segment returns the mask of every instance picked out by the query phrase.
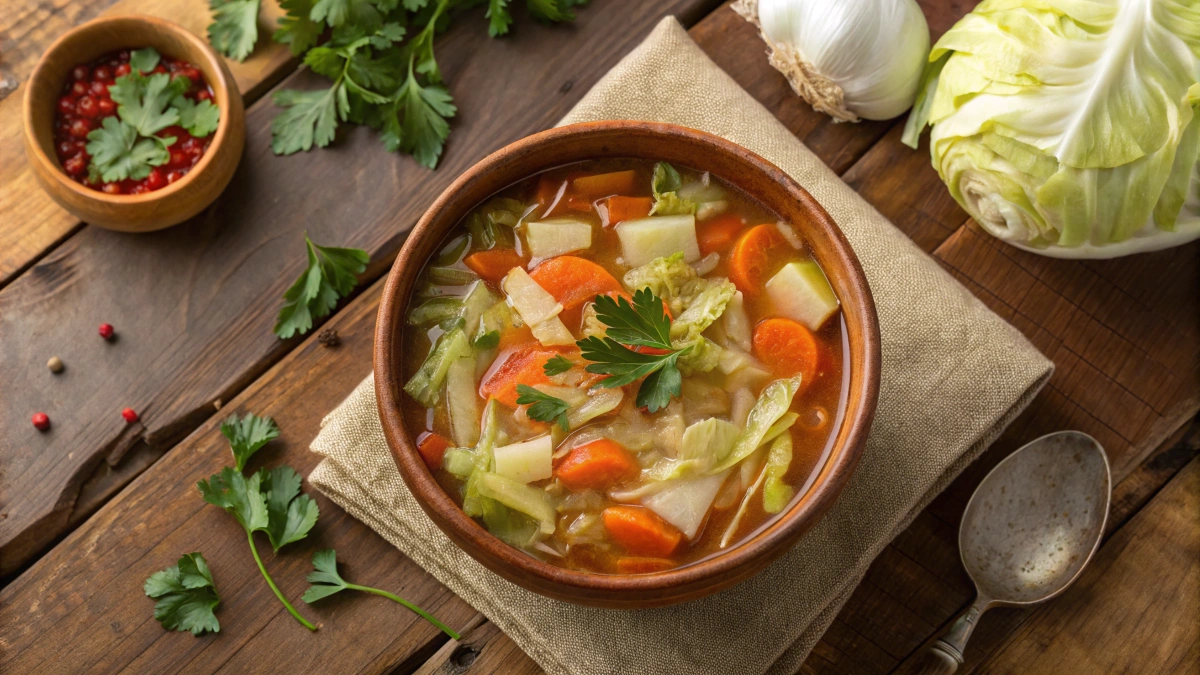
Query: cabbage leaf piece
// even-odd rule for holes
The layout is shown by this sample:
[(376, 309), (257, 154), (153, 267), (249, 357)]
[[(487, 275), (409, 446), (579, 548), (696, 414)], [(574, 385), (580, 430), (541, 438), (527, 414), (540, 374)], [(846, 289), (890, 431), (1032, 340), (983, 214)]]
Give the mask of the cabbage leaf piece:
[(773, 435), (783, 434), (777, 425), (786, 415), (793, 399), (801, 384), (801, 376), (796, 376), (791, 378), (776, 380), (765, 387), (751, 410), (745, 427), (728, 456), (709, 472), (717, 473), (734, 466), (750, 455)]
[(930, 123), (932, 162), (956, 199), (989, 233), (1019, 247), (1058, 257), (1111, 257), (1179, 245), (1200, 236), (1200, 177), (1197, 173), (1200, 133), (1196, 112), (1200, 104), (1200, 8), (1186, 0), (1101, 0), (1083, 3), (1070, 0), (985, 0), (947, 32), (932, 49), (923, 87), (903, 137), (913, 148), (924, 125)]

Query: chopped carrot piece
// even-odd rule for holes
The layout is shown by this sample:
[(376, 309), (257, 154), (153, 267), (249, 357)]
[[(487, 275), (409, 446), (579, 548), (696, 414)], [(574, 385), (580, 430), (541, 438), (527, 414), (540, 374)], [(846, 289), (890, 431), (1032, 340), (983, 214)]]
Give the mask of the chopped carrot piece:
[(553, 296), (568, 311), (580, 306), (585, 302), (591, 300), (597, 295), (623, 292), (622, 286), (609, 272), (599, 265), (586, 259), (574, 256), (560, 256), (546, 261), (537, 266), (530, 275), (540, 286)]
[(664, 557), (670, 555), (677, 547), (683, 534), (676, 528), (648, 509), (636, 506), (614, 506), (603, 510), (602, 515), (605, 526), (612, 538), (629, 552), (639, 556)]
[(494, 398), (507, 406), (516, 408), (518, 395), (516, 390), (518, 384), (533, 386), (552, 383), (545, 374), (543, 368), (545, 362), (560, 353), (533, 345), (525, 345), (497, 358), (489, 372), (484, 376), (479, 392), (484, 399)]
[(735, 240), (745, 225), (745, 221), (741, 216), (734, 214), (726, 214), (697, 225), (697, 236), (701, 255), (707, 255), (713, 252), (725, 252)]
[(636, 557), (628, 556), (619, 558), (616, 564), (618, 572), (624, 574), (640, 574), (657, 572), (666, 570), (675, 567), (676, 563), (672, 560), (664, 558), (646, 557)]
[(429, 432), (422, 437), (418, 444), (418, 451), (427, 465), (432, 470), (436, 470), (442, 468), (443, 458), (445, 453), (448, 448), (452, 447), (452, 442), (444, 436), (434, 432)]
[(743, 234), (735, 243), (730, 259), (729, 276), (738, 289), (748, 294), (756, 293), (762, 290), (767, 280), (784, 262), (780, 254), (794, 252), (774, 225), (764, 224), (755, 226)]
[(593, 206), (590, 199), (569, 189), (572, 179), (568, 177), (553, 179), (544, 174), (539, 180), (534, 200), (539, 204), (539, 217), (544, 218), (549, 217), (553, 212), (566, 211), (584, 212), (592, 210)]
[(554, 474), (569, 490), (604, 489), (618, 483), (635, 478), (640, 474), (640, 466), (636, 458), (620, 444), (607, 439), (600, 439), (574, 448), (562, 460), (555, 469)]
[(633, 169), (615, 172), (585, 176), (577, 178), (572, 181), (572, 187), (576, 193), (591, 199), (631, 193), (636, 189), (636, 173)]
[(806, 388), (816, 375), (820, 362), (820, 350), (814, 334), (804, 325), (790, 319), (782, 318), (769, 318), (757, 324), (753, 332), (753, 350), (756, 357), (770, 368), (778, 377), (790, 377), (797, 374), (802, 376), (802, 388)]
[(506, 276), (509, 271), (515, 267), (524, 267), (525, 259), (512, 248), (498, 248), (472, 253), (463, 260), (464, 264), (482, 278), (493, 283), (497, 283)]
[(605, 227), (613, 226), (625, 220), (647, 217), (653, 206), (653, 199), (649, 197), (630, 197), (617, 195), (604, 200), (605, 213), (603, 223)]

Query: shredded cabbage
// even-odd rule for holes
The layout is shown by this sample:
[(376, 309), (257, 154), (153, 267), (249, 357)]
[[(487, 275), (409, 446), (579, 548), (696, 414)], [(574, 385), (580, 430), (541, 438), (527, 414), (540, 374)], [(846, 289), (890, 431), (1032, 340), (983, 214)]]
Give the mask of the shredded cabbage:
[(933, 163), (955, 199), (990, 233), (1018, 247), (1057, 257), (1104, 258), (1179, 245), (1200, 237), (1200, 124), (1195, 113), (1200, 102), (1200, 9), (1194, 0), (985, 0), (940, 39), (931, 52), (925, 85), (906, 127), (904, 141), (914, 147), (925, 123), (932, 125), (931, 148)]
[(681, 371), (685, 376), (697, 372), (708, 372), (717, 366), (722, 350), (720, 346), (700, 334), (720, 318), (738, 290), (728, 279), (703, 279), (692, 266), (685, 262), (683, 253), (657, 258), (647, 264), (629, 271), (623, 279), (626, 285), (632, 292), (646, 287), (663, 300), (674, 318), (671, 327), (672, 347), (679, 350), (691, 348), (677, 360)]
[(786, 415), (793, 399), (801, 384), (801, 376), (791, 378), (776, 380), (765, 387), (750, 412), (744, 429), (730, 454), (710, 472), (715, 473), (720, 472), (735, 465), (753, 453), (768, 437), (771, 433), (781, 433), (775, 425)]
[(763, 483), (763, 501), (764, 511), (768, 513), (779, 513), (790, 502), (795, 493), (794, 488), (783, 481), (793, 457), (793, 446), (791, 434), (782, 434), (775, 439), (770, 448), (763, 474), (765, 479)]

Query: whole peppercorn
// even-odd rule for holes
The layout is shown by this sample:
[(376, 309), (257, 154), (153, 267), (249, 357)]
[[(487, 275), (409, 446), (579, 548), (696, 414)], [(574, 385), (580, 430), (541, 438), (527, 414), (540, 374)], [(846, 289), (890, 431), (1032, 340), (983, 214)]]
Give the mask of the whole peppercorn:
[(132, 409), (127, 407), (122, 410), (121, 413), (122, 416), (126, 422), (131, 424), (139, 421), (139, 417), (137, 413)]
[(40, 431), (47, 431), (51, 427), (49, 418), (45, 413), (39, 412), (32, 415), (32, 423), (34, 427)]
[(99, 334), (103, 339), (107, 340), (111, 340), (115, 333), (112, 324), (104, 323), (99, 326)]
[(339, 346), (341, 342), (337, 330), (330, 327), (325, 327), (318, 334), (318, 342), (322, 345), (330, 348)]
[(47, 363), (47, 367), (51, 372), (56, 374), (61, 373), (64, 369), (64, 365), (61, 359), (56, 356), (52, 356)]

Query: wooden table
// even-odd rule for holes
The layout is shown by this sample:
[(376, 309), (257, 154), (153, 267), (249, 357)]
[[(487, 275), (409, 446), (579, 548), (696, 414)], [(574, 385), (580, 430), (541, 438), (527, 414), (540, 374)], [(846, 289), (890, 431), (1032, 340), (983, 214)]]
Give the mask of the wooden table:
[[(140, 12), (166, 17), (202, 34), (209, 17), (203, 0), (11, 0), (0, 19), (0, 548), (0, 672), (238, 672), (339, 671), (476, 673), (537, 671), (537, 666), (489, 622), (404, 556), (315, 491), (322, 517), (310, 538), (265, 562), (287, 596), (298, 600), (314, 549), (336, 547), (347, 577), (396, 591), (464, 631), (457, 643), (389, 603), (342, 596), (303, 610), (324, 625), (311, 635), (288, 617), (254, 568), (236, 523), (198, 498), (193, 484), (229, 462), (217, 426), (232, 411), (274, 415), (284, 433), (257, 460), (311, 471), (317, 458), (306, 450), (322, 419), (370, 370), (371, 340), (382, 277), (420, 213), (453, 178), (488, 152), (554, 123), (665, 14), (676, 14), (700, 46), (840, 175), (989, 306), (1024, 332), (1058, 367), (1050, 384), (998, 442), (883, 552), (803, 667), (805, 671), (855, 673), (909, 672), (915, 657), (972, 598), (958, 558), (955, 533), (966, 500), (985, 472), (1014, 448), (1048, 431), (1075, 427), (1104, 444), (1116, 475), (1107, 539), (1090, 569), (1068, 594), (1035, 611), (997, 610), (984, 618), (967, 651), (967, 672), (1195, 672), (1200, 665), (1200, 494), (1200, 244), (1112, 261), (1063, 262), (1024, 253), (989, 238), (954, 203), (921, 153), (900, 146), (900, 121), (834, 125), (799, 101), (767, 61), (752, 28), (715, 0), (611, 0), (583, 8), (575, 26), (548, 27), (521, 20), (510, 39), (488, 40), (480, 9), (468, 12), (438, 42), (438, 56), (461, 110), (437, 172), (381, 150), (372, 132), (350, 129), (329, 149), (283, 158), (271, 155), (269, 125), (276, 111), (264, 95), (276, 86), (307, 87), (317, 83), (282, 47), (263, 40), (248, 62), (230, 64), (247, 99), (247, 150), (238, 174), (216, 206), (187, 224), (152, 235), (122, 235), (82, 225), (53, 204), (34, 183), (20, 144), (20, 90), (41, 51), (62, 31), (103, 12)], [(277, 341), (270, 329), (284, 290), (302, 269), (304, 230), (318, 242), (365, 248), (372, 260), (358, 292), (325, 323), (339, 332), (343, 345), (326, 349), (314, 337)], [(161, 630), (140, 587), (145, 577), (193, 549), (205, 552), (220, 583), (222, 633), (198, 639)], [(935, 38), (974, 5), (970, 0), (921, 0)], [(37, 409), (51, 414), (55, 428), (41, 435), (28, 422)], [(114, 324), (120, 339), (108, 344), (95, 336), (100, 322)], [(53, 354), (67, 362), (67, 372), (53, 377), (43, 364)], [(126, 405), (141, 412), (141, 423), (127, 426), (118, 413)], [(279, 11), (267, 0), (260, 23), (271, 27)]]

